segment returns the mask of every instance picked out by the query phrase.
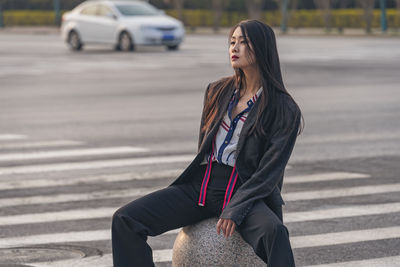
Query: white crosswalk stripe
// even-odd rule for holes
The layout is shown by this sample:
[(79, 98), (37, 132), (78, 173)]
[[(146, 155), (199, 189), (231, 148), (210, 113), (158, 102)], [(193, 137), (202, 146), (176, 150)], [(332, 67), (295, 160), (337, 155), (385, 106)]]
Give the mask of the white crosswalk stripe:
[[(32, 179), (0, 182), (0, 190), (29, 188), (40, 187), (46, 187), (68, 185), (85, 184), (89, 183), (110, 182), (126, 181), (144, 179), (148, 179), (164, 177), (173, 177), (177, 176), (183, 172), (183, 169), (175, 169), (173, 170), (169, 170), (136, 174), (132, 173), (128, 173), (108, 175), (103, 175), (84, 177), (71, 177), (66, 180), (42, 179)], [(294, 183), (301, 183), (323, 181), (353, 179), (368, 178), (371, 176), (358, 173), (348, 173), (342, 172), (340, 173), (319, 173), (311, 175), (302, 175), (285, 177), (285, 184)]]
[[(161, 164), (172, 165), (193, 160), (195, 155), (173, 155), (158, 157), (144, 157), (98, 160), (86, 160), (90, 156), (104, 156), (117, 155), (122, 157), (132, 153), (149, 151), (144, 148), (128, 147), (107, 147), (63, 149), (46, 151), (42, 148), (51, 147), (80, 146), (85, 142), (63, 140), (27, 142), (21, 143), (14, 141), (28, 139), (23, 135), (6, 134), (0, 136), (0, 149), (37, 149), (41, 152), (10, 153), (0, 154), (0, 162), (18, 162), (19, 166), (0, 167), (0, 191), (5, 190), (32, 191), (29, 196), (0, 197), (0, 209), (4, 209), (0, 217), (0, 233), (2, 228), (8, 229), (0, 240), (0, 248), (4, 249), (14, 247), (38, 245), (89, 242), (110, 242), (111, 229), (103, 229), (84, 231), (78, 229), (52, 232), (51, 227), (47, 233), (40, 230), (34, 234), (13, 232), (14, 227), (27, 226), (34, 229), (42, 224), (64, 224), (90, 219), (107, 219), (111, 221), (112, 214), (121, 206), (99, 204), (94, 207), (86, 208), (79, 204), (79, 208), (74, 208), (75, 203), (96, 200), (106, 203), (106, 199), (133, 199), (166, 187), (162, 186), (131, 187), (123, 189), (100, 189), (88, 192), (75, 193), (73, 189), (81, 185), (91, 186), (117, 182), (122, 183), (126, 182), (133, 183), (150, 179), (165, 179), (177, 177), (184, 170), (174, 168), (162, 170), (136, 173), (132, 172), (126, 173), (85, 176), (76, 175), (67, 179), (53, 177), (51, 173), (73, 170), (89, 170), (144, 165)], [(334, 198), (341, 198), (382, 194), (393, 192), (400, 192), (400, 183), (389, 182), (376, 184), (371, 184), (373, 178), (369, 174), (350, 172), (321, 172), (309, 174), (285, 176), (284, 184), (305, 187), (310, 183), (318, 183), (318, 187), (308, 190), (283, 191), (283, 199), (287, 202), (294, 201), (325, 200), (329, 201), (329, 205), (304, 211), (284, 212), (284, 222), (294, 224), (305, 222), (312, 223), (322, 221), (378, 215), (391, 215), (400, 213), (400, 202), (355, 204), (335, 204)], [(400, 226), (373, 227), (334, 232), (330, 231), (314, 234), (306, 234), (296, 233), (290, 237), (293, 249), (317, 248), (327, 246), (338, 246), (360, 242), (373, 242), (381, 240), (400, 239)], [(47, 262), (24, 262), (30, 266), (43, 267), (47, 266), (58, 267), (71, 266), (92, 267), (112, 267), (112, 256), (108, 250), (104, 255)], [(381, 257), (377, 253), (376, 258), (364, 259), (316, 265), (317, 267), (350, 266), (395, 266), (400, 260), (400, 256)], [(153, 250), (154, 262), (172, 262), (172, 243), (171, 246)], [(325, 190), (322, 183), (334, 181), (348, 181), (355, 184)], [(10, 207), (18, 208), (29, 204), (30, 212), (19, 214), (6, 214)], [(44, 208), (48, 203), (54, 206), (68, 204), (69, 208), (49, 211)], [(47, 160), (45, 164), (24, 165), (23, 161), (38, 159)], [(55, 158), (73, 159), (73, 162), (50, 163)], [(174, 237), (181, 229), (175, 229), (162, 235)], [(17, 174), (40, 174), (18, 177), (10, 180), (8, 176)], [(62, 193), (54, 194), (54, 189), (65, 187)], [(79, 157), (86, 157), (83, 162)], [(369, 185), (362, 184), (365, 180)]]
[[(97, 191), (85, 193), (67, 194), (35, 196), (26, 197), (4, 198), (0, 198), (0, 207), (7, 207), (32, 204), (43, 204), (67, 202), (101, 199), (117, 198), (132, 197), (150, 193), (164, 187), (159, 187), (155, 188), (142, 188), (118, 190)], [(308, 200), (317, 199), (324, 199), (338, 197), (378, 194), (392, 192), (400, 192), (400, 183), (391, 184), (368, 186), (359, 186), (326, 190), (319, 190), (285, 193), (282, 194), (284, 201), (290, 201)]]
[[(393, 238), (400, 238), (400, 226), (395, 227), (378, 228), (372, 229), (338, 232), (334, 233), (318, 234), (292, 237), (291, 242), (292, 248), (306, 248), (350, 243)], [(0, 241), (0, 248), (21, 246), (25, 246), (31, 244), (45, 244), (49, 243), (49, 240), (57, 240), (57, 243), (76, 242), (107, 240), (111, 239), (111, 235), (110, 230), (96, 230), (94, 231), (70, 232), (66, 233), (48, 234), (11, 238), (5, 238)], [(176, 230), (175, 232), (165, 234), (176, 234)], [(172, 256), (172, 250), (168, 255)]]
[(55, 164), (27, 165), (23, 166), (13, 167), (0, 168), (0, 176), (15, 174), (27, 174), (47, 172), (56, 172), (63, 171), (80, 170), (99, 169), (103, 168), (120, 167), (141, 165), (162, 164), (185, 162), (189, 162), (193, 160), (195, 155), (190, 154), (188, 155), (168, 156), (160, 157), (150, 157), (130, 159), (110, 160), (103, 160), (80, 162), (72, 162)]
[(0, 207), (8, 207), (24, 205), (43, 204), (50, 204), (67, 202), (82, 201), (94, 200), (115, 198), (132, 197), (141, 196), (162, 188), (162, 187), (158, 188), (142, 188), (134, 189), (118, 190), (100, 191), (96, 191), (88, 193), (67, 194), (49, 195), (40, 195), (29, 197), (2, 198), (0, 198)]
[[(113, 265), (112, 260), (112, 254), (106, 254), (101, 256), (96, 256), (79, 259), (75, 259), (65, 260), (55, 262), (53, 261), (49, 262), (33, 263), (29, 263), (30, 266), (37, 267), (68, 267), (72, 266), (87, 267), (94, 267), (92, 266), (101, 267), (110, 267)], [(164, 249), (162, 250), (153, 250), (153, 259), (155, 263), (164, 262), (168, 262), (172, 260), (172, 249)]]
[(319, 173), (308, 175), (302, 175), (287, 177), (285, 177), (284, 182), (286, 184), (293, 184), (304, 183), (313, 182), (334, 181), (338, 180), (355, 179), (370, 178), (370, 175), (358, 173), (338, 172), (334, 172), (330, 173)]
[[(337, 208), (333, 208), (303, 212), (289, 212), (285, 213), (285, 223), (291, 222), (312, 221), (340, 218), (373, 215), (400, 212), (400, 202), (396, 202), (394, 203), (390, 203), (370, 205), (365, 205), (349, 206)], [(102, 208), (68, 210), (56, 212), (36, 213), (19, 215), (5, 216), (0, 216), (0, 226), (5, 225), (30, 224), (45, 222), (51, 222), (73, 220), (91, 219), (100, 218), (109, 218), (119, 207), (100, 207)], [(142, 190), (141, 194), (146, 191)]]
[(22, 140), (27, 138), (27, 136), (18, 134), (0, 134), (0, 141), (18, 140)]
[[(111, 232), (110, 228), (105, 230), (84, 231), (68, 232), (62, 233), (44, 234), (25, 236), (20, 237), (4, 238), (0, 239), (0, 248), (12, 247), (21, 246), (31, 245), (35, 244), (36, 245), (52, 243), (80, 242), (90, 241), (107, 240), (111, 240)], [(168, 232), (164, 233), (164, 235), (176, 234), (180, 231), (176, 229)]]
[(371, 229), (350, 231), (338, 232), (333, 233), (317, 234), (305, 236), (297, 236), (291, 237), (291, 242), (292, 248), (318, 247), (321, 246), (333, 245), (351, 243), (367, 241), (376, 240), (395, 238), (400, 238), (400, 226), (394, 226), (396, 227), (391, 227)]
[(109, 147), (105, 148), (95, 148), (66, 150), (50, 151), (42, 151), (30, 153), (22, 153), (4, 154), (0, 154), (0, 161), (20, 161), (24, 160), (45, 159), (49, 159), (69, 157), (84, 156), (106, 155), (117, 154), (127, 154), (140, 152), (144, 152), (148, 151), (148, 149), (136, 147)]
[(319, 190), (308, 191), (294, 192), (283, 194), (285, 200), (290, 201), (304, 200), (323, 199), (339, 197), (354, 196), (366, 195), (386, 193), (395, 192), (400, 192), (400, 183), (393, 183), (391, 184), (375, 185), (361, 186), (341, 188), (337, 189)]
[(6, 143), (0, 143), (0, 149), (22, 149), (43, 148), (57, 147), (74, 146), (80, 146), (85, 144), (84, 142), (68, 140), (56, 140), (52, 141), (36, 141), (26, 142)]
[[(94, 266), (101, 267), (108, 267), (112, 266), (112, 254), (106, 254), (106, 255), (94, 257), (90, 257), (82, 259), (78, 259), (59, 261), (58, 262), (30, 263), (31, 266), (38, 267), (65, 267), (74, 266), (78, 263), (80, 267), (90, 267)], [(400, 266), (400, 256), (395, 256), (391, 257), (388, 257), (355, 261), (340, 262), (336, 262), (331, 264), (311, 265), (305, 266), (303, 267), (395, 267)], [(153, 250), (153, 258), (155, 262), (166, 262), (171, 261), (171, 250)]]
[(396, 267), (400, 266), (400, 256), (393, 256), (391, 257), (377, 258), (357, 261), (337, 262), (335, 263), (329, 264), (309, 265), (304, 267)]
[(110, 182), (117, 182), (137, 180), (154, 179), (173, 177), (176, 177), (183, 172), (183, 169), (169, 169), (171, 170), (166, 170), (154, 172), (138, 173), (127, 173), (107, 175), (86, 176), (80, 177), (70, 177), (67, 179), (23, 179), (19, 180), (7, 181), (0, 182), (0, 190), (18, 189), (31, 188), (46, 187), (63, 186), (71, 185), (94, 184)]

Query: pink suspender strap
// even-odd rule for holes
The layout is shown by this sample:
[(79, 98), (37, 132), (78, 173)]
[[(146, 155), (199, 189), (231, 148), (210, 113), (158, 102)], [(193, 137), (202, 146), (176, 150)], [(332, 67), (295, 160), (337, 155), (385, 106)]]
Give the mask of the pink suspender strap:
[[(203, 180), (201, 187), (199, 199), (198, 204), (200, 206), (205, 206), (205, 203), (207, 187), (210, 177), (212, 165), (212, 160), (214, 153), (214, 145), (215, 139), (212, 145), (212, 150), (208, 158), (208, 162)], [(236, 165), (232, 168), (232, 172), (226, 189), (223, 206), (222, 209), (223, 210), (230, 200), (238, 177), (238, 174), (236, 169)]]
[(236, 164), (233, 169), (227, 186), (225, 194), (224, 201), (222, 209), (223, 211), (225, 207), (229, 202), (231, 198), (237, 180), (238, 174), (236, 170)]
[(214, 151), (214, 140), (212, 144), (212, 150), (208, 158), (208, 161), (205, 173), (201, 187), (199, 199), (198, 204), (200, 206), (205, 206), (205, 202), (207, 186), (210, 178), (212, 163), (212, 159)]

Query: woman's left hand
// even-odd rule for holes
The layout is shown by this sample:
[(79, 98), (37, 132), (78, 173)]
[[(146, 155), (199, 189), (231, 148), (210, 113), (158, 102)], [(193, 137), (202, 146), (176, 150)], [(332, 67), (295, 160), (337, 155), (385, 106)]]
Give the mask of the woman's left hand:
[(234, 221), (229, 219), (219, 219), (219, 220), (216, 226), (217, 232), (219, 235), (222, 228), (223, 233), (226, 238), (231, 236), (233, 234), (236, 225)]

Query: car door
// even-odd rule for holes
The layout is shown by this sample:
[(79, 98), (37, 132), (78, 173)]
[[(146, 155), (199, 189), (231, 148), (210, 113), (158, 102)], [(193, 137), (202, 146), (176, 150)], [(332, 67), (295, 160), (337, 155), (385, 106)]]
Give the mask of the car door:
[(115, 43), (117, 39), (116, 34), (117, 36), (118, 20), (117, 16), (112, 10), (112, 9), (107, 6), (103, 4), (99, 4), (98, 6), (97, 13), (98, 16), (96, 25), (95, 34), (97, 40), (103, 43)]
[(77, 22), (78, 26), (77, 26), (81, 36), (81, 38), (84, 43), (87, 42), (96, 42), (96, 33), (95, 31), (98, 18), (97, 14), (98, 6), (97, 4), (89, 4), (82, 8), (83, 9), (79, 12), (79, 16), (77, 16)]

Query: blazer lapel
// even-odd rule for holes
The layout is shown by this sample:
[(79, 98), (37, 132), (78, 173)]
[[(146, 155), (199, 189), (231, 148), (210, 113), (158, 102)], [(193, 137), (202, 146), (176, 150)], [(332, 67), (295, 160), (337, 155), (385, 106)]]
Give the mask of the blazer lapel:
[[(213, 139), (218, 131), (221, 121), (226, 111), (232, 95), (235, 89), (232, 85), (231, 90), (227, 90), (221, 104), (221, 108), (217, 116), (216, 123), (212, 126), (211, 130), (206, 133), (199, 151), (202, 152), (203, 149), (207, 149), (211, 146)], [(235, 153), (236, 160), (244, 144), (244, 142), (247, 136), (248, 131), (249, 131), (256, 121), (257, 109), (260, 101), (256, 101), (248, 114), (247, 118), (243, 125), (239, 138), (237, 146), (237, 149)]]
[(255, 123), (256, 121), (257, 109), (258, 103), (261, 101), (256, 101), (248, 114), (247, 118), (244, 123), (240, 134), (239, 137), (239, 138), (236, 151), (235, 152), (235, 158), (237, 159), (238, 156), (244, 144), (244, 142), (248, 132)]

